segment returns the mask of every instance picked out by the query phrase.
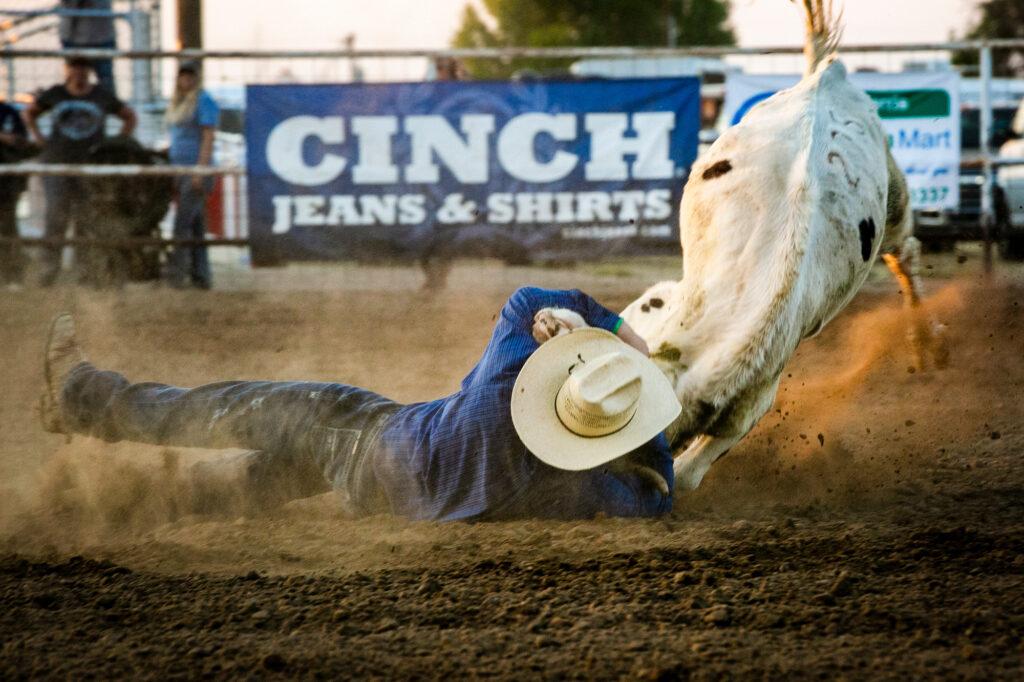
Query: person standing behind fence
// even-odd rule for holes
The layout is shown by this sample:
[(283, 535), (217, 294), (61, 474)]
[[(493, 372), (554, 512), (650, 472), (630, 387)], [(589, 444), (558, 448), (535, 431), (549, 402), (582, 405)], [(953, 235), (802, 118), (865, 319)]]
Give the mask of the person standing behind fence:
[[(452, 246), (458, 236), (458, 228), (429, 223), (426, 227), (429, 232), (414, 240), (420, 249), (419, 262), (425, 277), (423, 289), (432, 292), (445, 289), (453, 260)], [(449, 57), (438, 57), (434, 63), (436, 81), (459, 81), (466, 80), (466, 72), (462, 64), (457, 59)], [(420, 239), (425, 239), (425, 243), (421, 243)]]
[[(65, 82), (43, 91), (25, 113), (25, 121), (34, 139), (43, 146), (42, 158), (46, 163), (69, 164), (87, 163), (91, 149), (106, 137), (105, 122), (109, 114), (122, 119), (121, 135), (130, 135), (136, 124), (136, 113), (106, 89), (90, 81), (91, 63), (85, 58), (71, 58), (65, 61)], [(45, 237), (53, 239), (63, 238), (71, 221), (75, 220), (75, 229), (79, 236), (85, 236), (89, 229), (82, 217), (87, 214), (87, 201), (81, 179), (73, 176), (43, 175), (43, 185), (46, 202), (45, 221)], [(43, 272), (39, 284), (45, 288), (53, 284), (59, 274), (62, 246), (46, 246), (43, 253)], [(38, 127), (38, 119), (49, 111), (51, 115), (51, 133), (45, 138)]]
[[(8, 104), (0, 101), (0, 163), (11, 163), (20, 159), (27, 145), (27, 131), (17, 110)], [(15, 238), (19, 236), (17, 227), (16, 208), (19, 196), (25, 187), (25, 178), (18, 176), (1, 176), (0, 181), (0, 238)], [(20, 242), (12, 242), (8, 244), (0, 244), (0, 279), (10, 289), (20, 288), (22, 280), (24, 263)]]
[[(219, 119), (219, 108), (211, 96), (201, 87), (199, 63), (190, 61), (180, 64), (177, 77), (175, 92), (166, 113), (166, 119), (170, 135), (169, 159), (173, 165), (209, 165), (212, 159), (215, 129)], [(206, 195), (212, 188), (214, 178), (198, 176), (177, 177), (177, 209), (174, 226), (174, 239), (204, 239), (206, 235), (205, 220)], [(190, 284), (201, 289), (210, 289), (212, 281), (206, 246), (190, 246), (176, 246), (172, 251), (169, 262), (169, 281), (172, 287), (181, 288)]]
[[(60, 41), (64, 49), (116, 49), (116, 33), (112, 13), (111, 16), (61, 16), (59, 24)], [(100, 12), (112, 12), (112, 0), (60, 0), (59, 9), (71, 11), (80, 10)], [(112, 93), (117, 94), (113, 70), (113, 61), (109, 59), (98, 59), (93, 63), (99, 83)]]

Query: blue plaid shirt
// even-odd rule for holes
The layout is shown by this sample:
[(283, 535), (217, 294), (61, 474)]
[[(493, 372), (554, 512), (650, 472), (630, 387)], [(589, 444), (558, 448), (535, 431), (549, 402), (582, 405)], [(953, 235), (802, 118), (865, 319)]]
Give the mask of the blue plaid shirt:
[[(508, 300), (480, 361), (463, 381), (458, 392), (438, 400), (404, 406), (386, 423), (373, 464), (376, 477), (394, 513), (418, 520), (493, 520), (519, 518), (589, 518), (601, 513), (611, 516), (654, 516), (671, 511), (672, 494), (665, 495), (635, 474), (601, 467), (576, 473), (550, 467), (533, 456), (519, 440), (512, 422), (510, 406), (513, 385), (522, 366), (538, 346), (531, 333), (535, 311), (547, 307), (566, 308), (579, 313), (590, 326), (613, 330), (621, 319), (582, 292), (521, 288)], [(671, 455), (665, 436), (661, 435), (628, 455), (662, 474), (671, 487), (673, 480)]]

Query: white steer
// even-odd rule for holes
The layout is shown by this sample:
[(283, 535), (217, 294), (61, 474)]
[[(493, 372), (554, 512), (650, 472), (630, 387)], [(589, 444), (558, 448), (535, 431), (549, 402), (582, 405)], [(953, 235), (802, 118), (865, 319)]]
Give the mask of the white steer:
[(915, 308), (911, 327), (919, 353), (932, 334), (919, 308), (915, 285), (917, 245), (911, 234), (912, 220), (904, 178), (893, 161), (872, 99), (847, 81), (845, 67), (834, 58), (838, 32), (829, 0), (802, 0), (807, 20), (808, 71), (799, 84), (755, 106), (738, 125), (728, 129), (696, 164), (685, 187), (681, 209), (682, 281), (658, 283), (624, 311), (625, 320), (646, 340), (657, 363), (673, 384), (684, 411), (667, 433), (676, 451), (675, 474), (678, 489), (694, 489), (712, 464), (750, 430), (772, 405), (783, 369), (802, 339), (814, 335), (844, 307), (863, 283), (880, 251), (901, 282), (908, 306)]

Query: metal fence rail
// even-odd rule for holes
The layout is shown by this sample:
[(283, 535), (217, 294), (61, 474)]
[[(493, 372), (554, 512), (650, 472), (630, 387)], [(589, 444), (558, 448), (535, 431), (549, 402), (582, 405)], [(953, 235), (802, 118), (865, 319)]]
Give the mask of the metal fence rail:
[[(444, 57), (492, 59), (532, 58), (605, 58), (644, 57), (724, 57), (738, 55), (803, 54), (803, 46), (784, 45), (745, 47), (732, 46), (644, 47), (505, 47), (483, 48), (417, 48), (302, 50), (204, 50), (200, 49), (160, 50), (80, 49), (73, 50), (17, 49), (10, 51), (17, 58), (47, 58), (71, 56), (150, 59), (157, 58), (198, 59), (249, 59), (260, 60), (281, 58), (296, 59), (325, 58), (382, 58), (389, 59), (419, 57), (427, 58)], [(840, 54), (863, 53), (977, 51), (983, 49), (1024, 49), (1024, 39), (988, 39), (959, 41), (894, 44), (874, 43), (840, 46)]]
[(56, 164), (24, 162), (15, 164), (0, 164), (0, 176), (25, 176), (44, 175), (74, 177), (107, 177), (130, 176), (162, 177), (199, 176), (209, 177), (228, 176), (241, 176), (245, 174), (245, 169), (240, 167), (160, 165), (152, 166), (131, 164), (115, 165), (91, 164)]

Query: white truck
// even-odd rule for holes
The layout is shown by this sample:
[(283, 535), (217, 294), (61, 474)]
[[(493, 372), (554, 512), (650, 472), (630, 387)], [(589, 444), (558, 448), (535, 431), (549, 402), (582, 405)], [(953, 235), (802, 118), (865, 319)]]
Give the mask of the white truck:
[[(1014, 259), (1024, 259), (1024, 165), (1008, 165), (999, 167), (997, 174), (997, 182), (1005, 199), (1007, 215), (1001, 230), (1000, 239), (1000, 249), (1004, 257)], [(999, 149), (999, 157), (1009, 159), (1024, 159), (1024, 102), (1022, 102), (1007, 133), (1008, 138)]]

